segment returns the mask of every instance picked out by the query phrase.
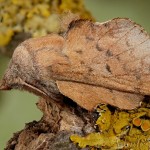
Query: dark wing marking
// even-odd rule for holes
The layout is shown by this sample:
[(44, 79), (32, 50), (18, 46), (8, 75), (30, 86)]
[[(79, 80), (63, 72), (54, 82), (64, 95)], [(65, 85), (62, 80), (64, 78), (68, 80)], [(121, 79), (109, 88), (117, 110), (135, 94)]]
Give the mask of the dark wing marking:
[[(117, 18), (101, 24), (99, 23), (93, 23), (89, 21), (79, 21), (76, 27), (75, 23), (72, 29), (66, 33), (65, 42), (64, 48), (62, 52), (69, 58), (70, 64), (64, 70), (60, 69), (61, 65), (55, 65), (54, 69), (57, 73), (57, 79), (61, 80), (65, 80), (77, 82), (92, 85), (105, 87), (122, 91), (126, 91), (136, 93), (140, 93), (144, 95), (149, 95), (150, 93), (150, 39), (149, 35), (145, 32), (143, 28), (132, 21), (128, 19)], [(95, 40), (88, 40), (87, 36)], [(78, 50), (82, 51), (82, 53), (77, 53)]]

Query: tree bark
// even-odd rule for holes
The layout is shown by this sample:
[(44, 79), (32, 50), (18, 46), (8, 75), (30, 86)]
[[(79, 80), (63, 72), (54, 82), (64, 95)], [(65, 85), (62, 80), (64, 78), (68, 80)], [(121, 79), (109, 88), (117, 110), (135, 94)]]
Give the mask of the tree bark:
[[(71, 142), (69, 136), (75, 133), (80, 135), (84, 135), (88, 133), (93, 132), (95, 131), (94, 127), (94, 123), (97, 118), (97, 114), (95, 113), (88, 112), (85, 110), (76, 105), (75, 103), (70, 100), (69, 101), (66, 97), (60, 102), (56, 102), (51, 99), (40, 99), (38, 103), (37, 102), (37, 107), (43, 112), (43, 116), (40, 121), (34, 121), (30, 123), (26, 124), (24, 129), (14, 134), (12, 138), (9, 140), (5, 149), (6, 150), (71, 150), (77, 150), (79, 149), (75, 144)], [(85, 148), (82, 150), (87, 150), (90, 148)]]

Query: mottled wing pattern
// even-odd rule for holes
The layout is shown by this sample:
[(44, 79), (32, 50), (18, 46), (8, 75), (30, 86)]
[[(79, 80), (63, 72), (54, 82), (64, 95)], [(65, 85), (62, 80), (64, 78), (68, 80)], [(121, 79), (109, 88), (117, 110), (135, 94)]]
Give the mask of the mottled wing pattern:
[(76, 21), (71, 24), (69, 29), (65, 36), (65, 44), (63, 50), (63, 54), (68, 58), (69, 64), (63, 69), (61, 69), (61, 65), (59, 64), (54, 67), (55, 72), (58, 72), (54, 75), (60, 80), (63, 80), (82, 83), (91, 85), (100, 86), (117, 90), (122, 91), (137, 93), (144, 95), (150, 95), (150, 38), (148, 34), (144, 30), (144, 29), (135, 23), (128, 19), (123, 19), (117, 18), (110, 21), (101, 24), (99, 23), (93, 23), (89, 21), (81, 20)]
[(0, 89), (5, 89), (18, 88), (30, 91), (45, 98), (60, 99), (61, 94), (62, 94), (70, 98), (82, 107), (88, 110), (92, 110), (100, 103), (105, 103), (124, 109), (133, 109), (138, 107), (143, 99), (144, 95), (150, 95), (150, 39), (148, 34), (138, 25), (128, 19), (120, 19), (118, 18), (101, 24), (99, 23), (93, 23), (87, 20), (77, 20), (72, 22), (69, 27), (67, 32), (62, 35), (53, 34), (40, 38), (27, 40), (17, 47), (13, 55), (11, 62), (0, 86)]

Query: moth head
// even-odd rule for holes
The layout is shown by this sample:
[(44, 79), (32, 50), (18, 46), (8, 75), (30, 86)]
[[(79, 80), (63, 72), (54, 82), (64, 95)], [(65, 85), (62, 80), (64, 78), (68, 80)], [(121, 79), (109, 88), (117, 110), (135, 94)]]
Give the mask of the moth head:
[(35, 94), (43, 97), (48, 96), (43, 91), (36, 87), (33, 83), (34, 79), (33, 77), (35, 77), (35, 73), (33, 65), (33, 59), (32, 59), (28, 48), (26, 47), (25, 43), (20, 44), (15, 50), (13, 54), (12, 58), (9, 64), (8, 68), (5, 73), (0, 83), (0, 90), (8, 90), (15, 89), (26, 90)]
[(11, 87), (9, 86), (2, 80), (0, 83), (0, 90), (11, 90)]

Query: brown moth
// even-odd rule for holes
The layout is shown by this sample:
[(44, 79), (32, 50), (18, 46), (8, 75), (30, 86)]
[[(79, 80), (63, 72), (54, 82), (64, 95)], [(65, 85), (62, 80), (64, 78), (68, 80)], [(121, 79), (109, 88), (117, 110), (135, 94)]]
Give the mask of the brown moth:
[(14, 88), (19, 89), (24, 89), (46, 98), (59, 99), (59, 96), (64, 95), (68, 97), (87, 110), (93, 110), (99, 103), (106, 103), (117, 107), (121, 109), (133, 109), (139, 106), (145, 95), (150, 95), (150, 38), (143, 28), (129, 19), (117, 18), (103, 23), (96, 23), (86, 20), (74, 20), (69, 26), (67, 31), (63, 35), (53, 34), (43, 37), (29, 39), (19, 45), (15, 50), (8, 68), (2, 80), (1, 89), (10, 89)]

